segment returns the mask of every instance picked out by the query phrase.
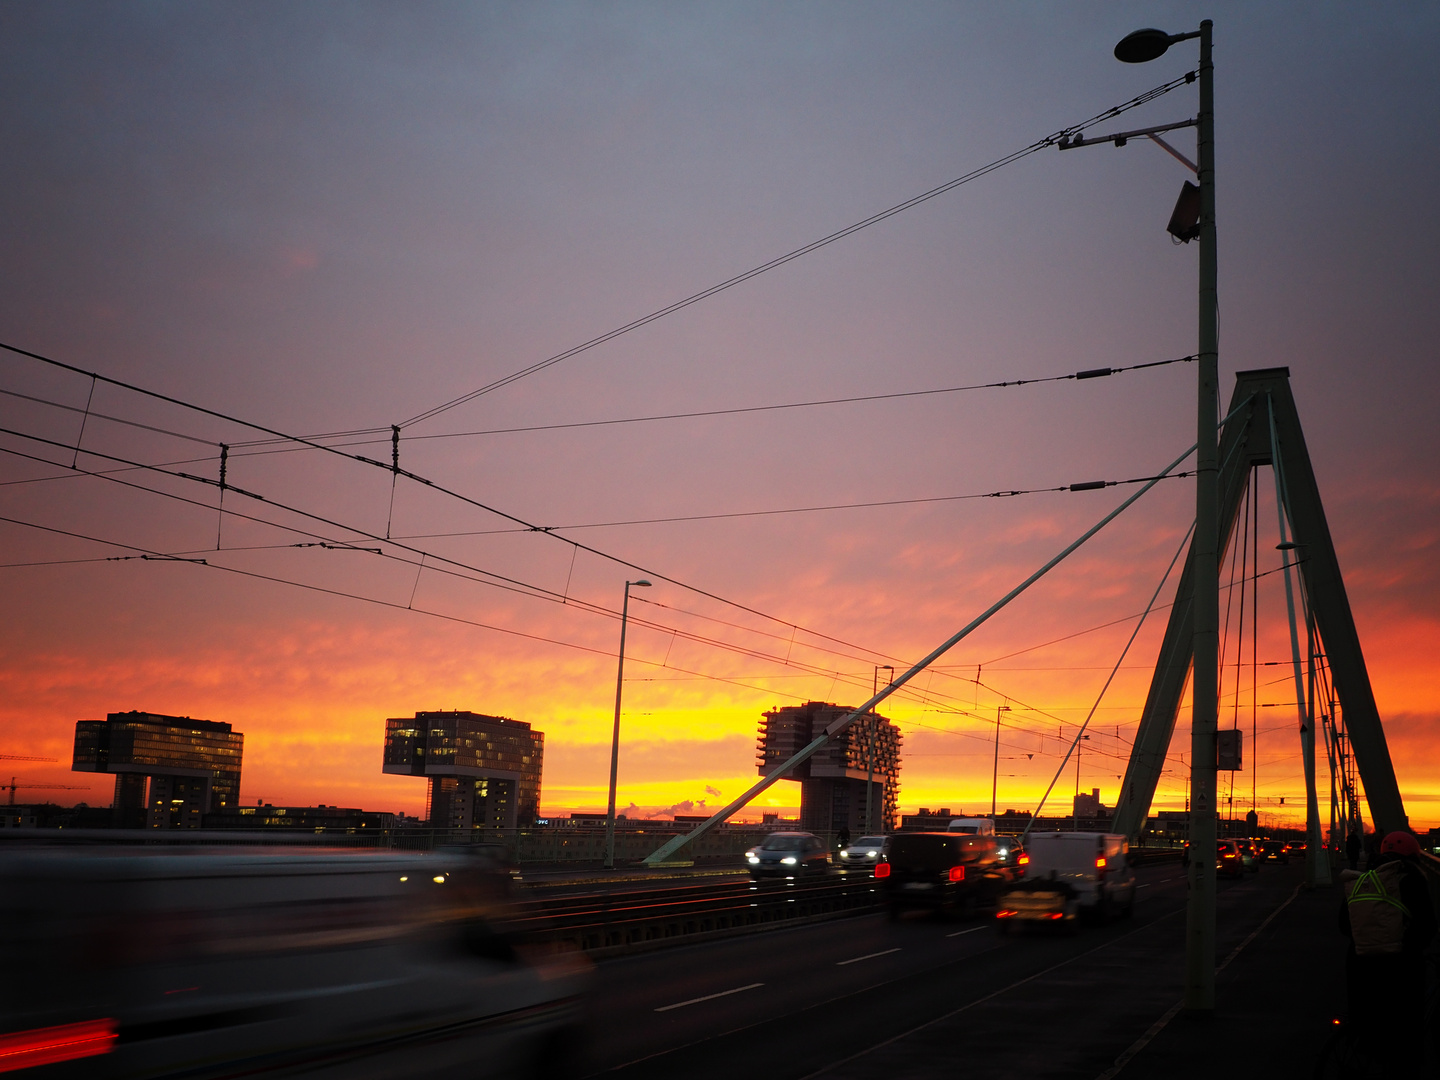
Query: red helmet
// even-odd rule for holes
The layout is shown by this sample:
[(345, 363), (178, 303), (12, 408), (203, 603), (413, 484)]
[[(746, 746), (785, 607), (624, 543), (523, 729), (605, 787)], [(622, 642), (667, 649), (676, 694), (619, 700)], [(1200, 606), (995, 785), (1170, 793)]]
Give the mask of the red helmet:
[(1420, 848), (1418, 842), (1414, 836), (1407, 832), (1397, 831), (1386, 835), (1381, 844), (1380, 852), (1397, 854), (1403, 857), (1413, 857), (1420, 855)]

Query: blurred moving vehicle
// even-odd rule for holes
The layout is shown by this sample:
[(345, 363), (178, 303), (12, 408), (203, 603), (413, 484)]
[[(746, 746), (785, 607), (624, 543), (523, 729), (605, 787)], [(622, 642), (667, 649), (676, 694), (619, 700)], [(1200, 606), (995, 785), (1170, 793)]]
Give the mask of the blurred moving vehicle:
[(10, 848), (0, 855), (0, 1070), (19, 1071), (42, 1066), (36, 1076), (101, 1078), (302, 1076), (370, 1080), (405, 1077), (519, 1077), (560, 1070), (581, 1045), (582, 999), (589, 981), (588, 963), (560, 956), (525, 956), (505, 935), (509, 871), (483, 856), (282, 848)]
[(994, 822), (992, 818), (953, 818), (948, 825), (946, 831), (977, 835), (995, 835)]
[(882, 835), (861, 837), (853, 843), (840, 851), (841, 869), (847, 872), (867, 872), (872, 873), (877, 865), (884, 860), (888, 838)]
[(1263, 858), (1260, 846), (1257, 842), (1249, 839), (1237, 839), (1235, 842), (1241, 854), (1242, 864), (1247, 872), (1258, 872)]
[(949, 912), (990, 904), (1006, 881), (994, 835), (947, 833), (900, 833), (891, 838), (885, 861), (876, 866), (876, 877), (885, 881), (885, 899), (889, 918), (896, 919), (904, 909), (921, 908)]
[(1133, 914), (1136, 891), (1134, 873), (1129, 864), (1129, 844), (1123, 835), (1089, 832), (1030, 833), (1027, 852), (1029, 857), (1026, 878), (1001, 894), (997, 902), (996, 918), (1002, 932), (1023, 923), (1070, 924), (1084, 915), (1102, 923), (1117, 914), (1125, 918)]
[(1236, 840), (1217, 840), (1217, 857), (1216, 868), (1217, 874), (1237, 878), (1243, 877), (1245, 870), (1244, 859)]
[(1263, 843), (1262, 851), (1265, 861), (1279, 862), (1283, 864), (1289, 864), (1289, 846), (1283, 841), (1270, 840)]
[(768, 835), (761, 844), (747, 851), (745, 857), (752, 878), (773, 877), (792, 877), (829, 874), (831, 866), (831, 856), (826, 844), (816, 835), (800, 832), (776, 832)]
[(1017, 881), (1023, 878), (1030, 860), (1019, 837), (1001, 834), (997, 836), (997, 848), (1000, 864), (1006, 875), (1008, 881)]

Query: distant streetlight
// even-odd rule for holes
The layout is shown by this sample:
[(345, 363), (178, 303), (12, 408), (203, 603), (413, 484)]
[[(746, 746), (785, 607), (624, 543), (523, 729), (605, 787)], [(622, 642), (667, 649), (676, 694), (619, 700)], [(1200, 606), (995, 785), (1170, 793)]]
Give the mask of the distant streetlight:
[(1010, 711), (1010, 707), (1004, 704), (997, 706), (996, 733), (995, 738), (994, 765), (992, 772), (992, 806), (991, 815), (992, 821), (996, 818), (998, 783), (998, 768), (1001, 722), (1001, 714), (1005, 711)]
[[(865, 830), (867, 834), (874, 832), (872, 815), (874, 763), (877, 750), (877, 740), (879, 720), (872, 707), (871, 716), (866, 795)], [(879, 665), (874, 668), (872, 679), (872, 699), (878, 692), (878, 671), (883, 669), (890, 672), (890, 682), (893, 683), (895, 668), (891, 665)]]
[(652, 583), (644, 579), (625, 582), (617, 672), (617, 677), (609, 784), (604, 869), (614, 869), (614, 842), (620, 725), (626, 629), (628, 620), (628, 600), (630, 587), (651, 587)]

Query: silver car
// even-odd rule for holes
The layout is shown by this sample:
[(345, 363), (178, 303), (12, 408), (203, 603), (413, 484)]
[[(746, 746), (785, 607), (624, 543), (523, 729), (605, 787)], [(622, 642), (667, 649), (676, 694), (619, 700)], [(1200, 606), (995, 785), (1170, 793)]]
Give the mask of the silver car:
[(829, 850), (823, 841), (813, 834), (798, 832), (776, 832), (768, 835), (762, 843), (746, 852), (746, 862), (752, 878), (771, 877), (791, 878), (827, 874), (831, 866)]
[(843, 872), (850, 873), (863, 872), (873, 874), (875, 866), (884, 860), (888, 844), (888, 837), (881, 835), (861, 837), (839, 852), (840, 867)]

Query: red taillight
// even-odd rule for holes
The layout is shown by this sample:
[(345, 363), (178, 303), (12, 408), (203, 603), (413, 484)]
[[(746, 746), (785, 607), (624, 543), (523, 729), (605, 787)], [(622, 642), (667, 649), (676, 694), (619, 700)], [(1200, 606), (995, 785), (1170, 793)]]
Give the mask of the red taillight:
[(1030, 860), (1028, 855), (1021, 855), (1018, 860), (1018, 865), (1027, 865)]
[(1106, 859), (1102, 856), (1096, 858), (1096, 869), (1104, 869), (1107, 865)]
[(878, 863), (874, 869), (874, 877), (881, 879), (886, 878), (890, 876), (891, 868), (889, 863)]
[(996, 918), (1000, 919), (1012, 917), (1018, 913), (1012, 910), (998, 910), (996, 913)]
[(0, 1035), (0, 1072), (15, 1071), (33, 1067), (105, 1054), (110, 1051), (117, 1037), (117, 1024), (112, 1018), (30, 1030)]
[(949, 870), (948, 877), (949, 881), (954, 882), (963, 881), (965, 876), (965, 870), (964, 866), (952, 866)]
[(1058, 920), (1063, 918), (1063, 913), (1057, 912), (1053, 913), (1049, 916), (1051, 920)]

